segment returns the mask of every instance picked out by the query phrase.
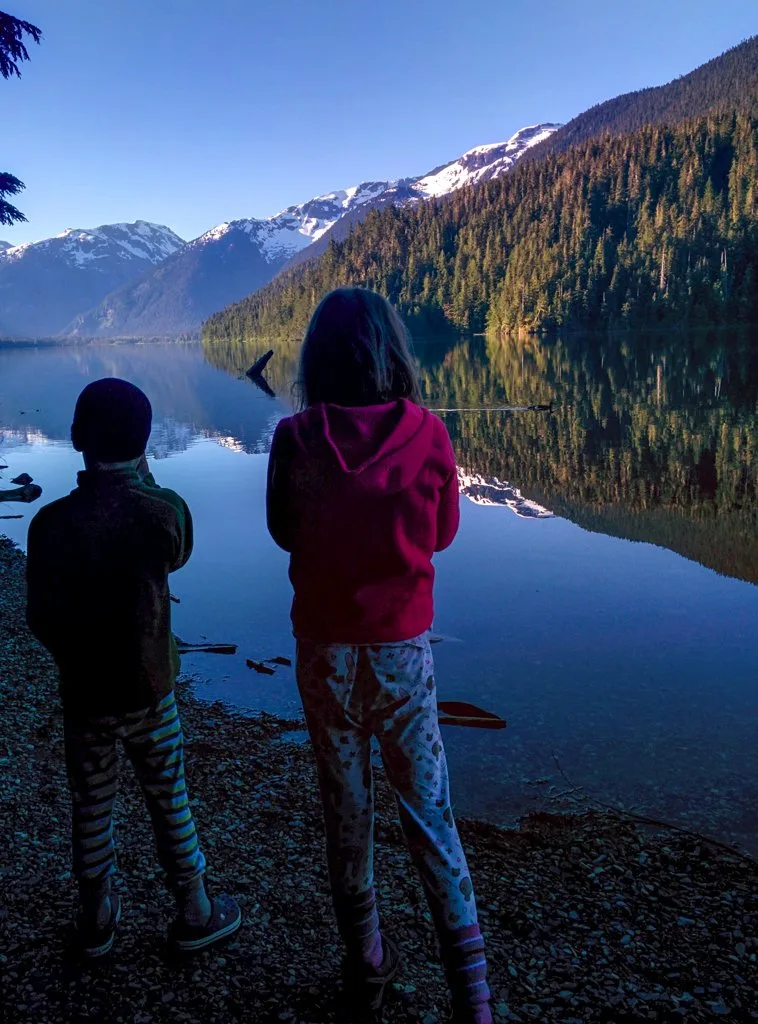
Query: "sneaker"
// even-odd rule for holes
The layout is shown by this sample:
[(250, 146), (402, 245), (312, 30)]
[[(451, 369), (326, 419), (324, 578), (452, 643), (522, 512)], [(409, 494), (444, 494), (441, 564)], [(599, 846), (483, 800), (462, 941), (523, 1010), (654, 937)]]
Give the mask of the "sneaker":
[(176, 920), (170, 928), (169, 937), (170, 945), (180, 953), (190, 953), (204, 950), (229, 937), (239, 929), (242, 917), (240, 907), (232, 897), (222, 894), (211, 901), (211, 915), (203, 925), (192, 925)]
[(343, 963), (343, 976), (345, 984), (345, 994), (353, 1010), (372, 1018), (379, 1014), (383, 1005), (387, 987), (397, 975), (401, 962), (400, 953), (392, 941), (382, 935), (384, 957), (381, 967), (375, 970), (351, 957), (346, 957)]
[(111, 912), (109, 922), (103, 927), (86, 924), (81, 913), (77, 918), (75, 925), (75, 933), (79, 954), (88, 959), (95, 959), (106, 955), (111, 949), (114, 942), (116, 930), (121, 918), (121, 901), (119, 895), (111, 894), (109, 898)]

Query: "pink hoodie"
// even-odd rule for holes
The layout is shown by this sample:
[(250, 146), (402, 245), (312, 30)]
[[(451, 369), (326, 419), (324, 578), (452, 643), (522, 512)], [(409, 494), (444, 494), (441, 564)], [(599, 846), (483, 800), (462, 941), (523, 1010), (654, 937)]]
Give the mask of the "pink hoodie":
[(458, 529), (459, 503), (455, 458), (449, 437), (441, 419), (406, 399), (378, 406), (349, 408), (320, 403), (278, 423), (271, 450), (267, 499), (268, 529), (278, 545), (291, 553), (290, 576), (294, 589), (292, 618), (295, 637), (321, 643), (370, 644), (403, 641), (424, 632), (433, 623), (433, 553), (450, 545)]

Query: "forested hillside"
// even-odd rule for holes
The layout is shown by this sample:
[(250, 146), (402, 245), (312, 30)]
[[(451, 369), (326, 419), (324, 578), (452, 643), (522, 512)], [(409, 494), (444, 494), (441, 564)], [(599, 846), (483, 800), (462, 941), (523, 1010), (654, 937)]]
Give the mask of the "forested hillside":
[(329, 289), (347, 283), (361, 283), (385, 293), (415, 325), (450, 326), (471, 330), (515, 328), (611, 328), (758, 322), (758, 119), (735, 113), (670, 127), (646, 127), (630, 135), (585, 142), (540, 162), (525, 163), (500, 180), (460, 191), (441, 202), (373, 213), (342, 242), (336, 243), (317, 261), (282, 275), (266, 288), (211, 318), (204, 327), (208, 344), (234, 339), (273, 339), (300, 335), (318, 299)]
[(631, 133), (646, 125), (675, 124), (694, 118), (729, 113), (736, 111), (753, 115), (758, 109), (758, 36), (754, 36), (691, 72), (665, 85), (640, 90), (623, 95), (592, 107), (567, 123), (552, 136), (539, 145), (528, 155), (528, 159), (540, 159), (552, 153), (563, 151), (573, 145), (604, 134), (618, 135)]

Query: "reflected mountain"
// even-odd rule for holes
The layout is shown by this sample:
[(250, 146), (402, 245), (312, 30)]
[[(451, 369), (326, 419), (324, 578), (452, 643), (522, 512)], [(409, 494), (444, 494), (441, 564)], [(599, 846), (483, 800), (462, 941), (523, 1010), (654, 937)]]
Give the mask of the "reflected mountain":
[(274, 422), (281, 416), (281, 407), (248, 381), (238, 382), (206, 362), (198, 345), (166, 344), (20, 347), (0, 347), (0, 439), (7, 445), (32, 440), (68, 441), (74, 405), (80, 390), (91, 380), (113, 375), (129, 379), (144, 390), (153, 404), (154, 420), (147, 454), (160, 459), (185, 450), (200, 438), (212, 438), (227, 446), (250, 452), (266, 451)]
[[(726, 575), (758, 583), (758, 343), (758, 335), (723, 333), (547, 339), (532, 337), (419, 339), (416, 343), (425, 398), (431, 407), (449, 409), (554, 403), (551, 413), (477, 411), (444, 414), (462, 472), (475, 496), (492, 500), (499, 487), (507, 505), (507, 491), (593, 531), (661, 545)], [(225, 345), (205, 341), (206, 359), (236, 377), (263, 353), (241, 342)], [(278, 395), (290, 395), (296, 371), (298, 343), (278, 347), (265, 376)]]
[(522, 518), (541, 519), (554, 517), (554, 513), (523, 496), (519, 489), (508, 483), (494, 478), (485, 478), (479, 475), (469, 474), (459, 467), (458, 474), (458, 483), (459, 491), (475, 504), (506, 507)]
[[(443, 414), (461, 467), (460, 490), (475, 502), (504, 505), (521, 516), (544, 519), (551, 513), (570, 519), (586, 529), (663, 546), (727, 575), (758, 583), (758, 338), (725, 333), (711, 335), (556, 339), (443, 337), (416, 341), (425, 398), (433, 409), (484, 409)], [(4, 449), (31, 439), (67, 442), (76, 396), (87, 381), (112, 374), (131, 379), (149, 394), (156, 414), (148, 453), (160, 459), (182, 451), (204, 437), (241, 452), (266, 453), (277, 418), (291, 408), (299, 344), (278, 347), (264, 374), (277, 399), (273, 399), (243, 375), (262, 353), (240, 343), (227, 348), (206, 345), (126, 345), (0, 349), (0, 436)], [(491, 407), (533, 405), (553, 402), (552, 412), (499, 412)]]

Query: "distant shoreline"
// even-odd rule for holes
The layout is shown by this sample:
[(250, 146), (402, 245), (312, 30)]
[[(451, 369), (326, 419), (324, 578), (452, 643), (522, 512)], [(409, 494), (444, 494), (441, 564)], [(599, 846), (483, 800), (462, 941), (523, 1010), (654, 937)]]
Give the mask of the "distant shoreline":
[(163, 343), (184, 344), (200, 344), (202, 340), (200, 334), (191, 336), (165, 336), (143, 337), (105, 338), (48, 338), (36, 339), (24, 338), (18, 339), (0, 338), (0, 348), (24, 348), (51, 347), (64, 348), (83, 347), (99, 345), (141, 344), (147, 345)]
[(473, 333), (473, 337), (495, 338), (520, 336), (552, 340), (556, 339), (576, 337), (594, 337), (627, 339), (630, 335), (647, 336), (686, 334), (692, 336), (726, 333), (739, 334), (747, 334), (758, 331), (758, 324), (740, 323), (731, 324), (693, 325), (678, 323), (642, 326), (622, 325), (608, 326), (604, 328), (584, 328), (576, 326), (557, 328), (518, 327), (493, 329), (488, 331)]
[[(705, 325), (672, 324), (649, 326), (618, 326), (603, 328), (566, 327), (558, 329), (523, 327), (503, 328), (477, 332), (461, 330), (450, 325), (441, 325), (437, 333), (429, 330), (412, 334), (414, 341), (421, 342), (432, 339), (438, 340), (440, 335), (459, 337), (482, 338), (522, 337), (549, 340), (577, 337), (593, 337), (625, 340), (634, 335), (643, 336), (655, 336), (669, 334), (705, 335), (726, 333), (735, 334), (750, 334), (758, 331), (758, 324), (735, 323), (731, 324)], [(0, 338), (0, 349), (19, 348), (65, 348), (130, 344), (183, 344), (192, 345), (204, 343), (202, 332), (188, 335), (170, 335), (111, 337)], [(248, 339), (236, 339), (242, 344), (282, 344), (283, 338), (252, 337)], [(300, 340), (300, 335), (292, 335), (287, 341)]]

